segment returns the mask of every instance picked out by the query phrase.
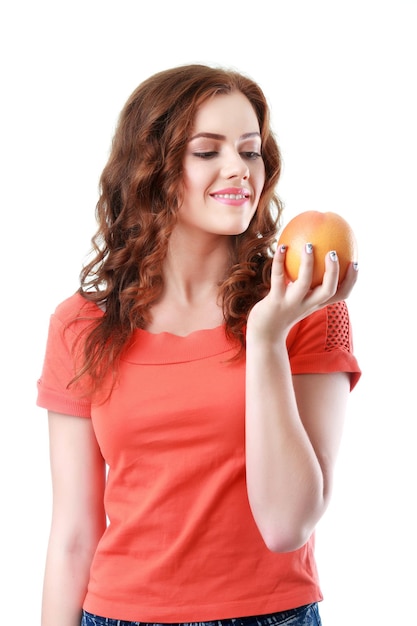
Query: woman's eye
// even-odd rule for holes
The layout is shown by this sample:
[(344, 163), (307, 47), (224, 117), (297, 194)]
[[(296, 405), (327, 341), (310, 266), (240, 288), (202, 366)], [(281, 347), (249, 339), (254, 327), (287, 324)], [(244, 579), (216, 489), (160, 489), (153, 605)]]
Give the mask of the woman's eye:
[(208, 159), (212, 158), (218, 154), (216, 151), (205, 151), (203, 152), (194, 152), (194, 155), (197, 157), (204, 159)]
[(259, 153), (255, 151), (246, 151), (241, 153), (241, 155), (245, 158), (252, 160), (255, 160), (262, 157), (263, 156)]
[[(219, 155), (219, 151), (215, 150), (210, 151), (197, 151), (193, 152), (193, 155), (199, 158), (204, 159), (211, 159)], [(255, 160), (263, 157), (259, 152), (255, 151), (243, 151), (239, 155), (244, 159)]]

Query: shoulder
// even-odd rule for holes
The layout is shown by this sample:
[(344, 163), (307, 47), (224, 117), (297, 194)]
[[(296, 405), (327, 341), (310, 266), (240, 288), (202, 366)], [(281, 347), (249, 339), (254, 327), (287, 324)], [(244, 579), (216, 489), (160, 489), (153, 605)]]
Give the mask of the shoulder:
[(53, 316), (61, 321), (65, 326), (78, 320), (90, 320), (104, 316), (103, 315), (103, 311), (94, 303), (88, 300), (80, 293), (78, 291), (58, 304), (53, 314)]

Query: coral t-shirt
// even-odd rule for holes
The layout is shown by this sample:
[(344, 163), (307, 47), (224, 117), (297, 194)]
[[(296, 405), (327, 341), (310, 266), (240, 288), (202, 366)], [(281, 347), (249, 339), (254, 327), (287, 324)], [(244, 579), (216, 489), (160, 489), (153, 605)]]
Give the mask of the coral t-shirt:
[[(223, 326), (194, 332), (185, 337), (166, 333), (154, 334), (138, 329), (120, 364), (117, 383), (105, 402), (91, 401), (76, 388), (66, 386), (76, 370), (71, 350), (76, 336), (89, 322), (87, 318), (103, 315), (98, 307), (76, 294), (59, 305), (51, 318), (45, 359), (41, 378), (38, 383), (38, 405), (53, 411), (91, 419), (104, 458), (108, 466), (105, 506), (109, 522), (94, 556), (84, 608), (93, 614), (129, 621), (162, 622), (194, 622), (262, 614), (289, 609), (322, 599), (314, 555), (314, 536), (300, 549), (284, 554), (272, 553), (265, 545), (250, 512), (245, 481), (244, 418), (245, 361), (232, 359), (237, 346), (227, 338)], [(352, 350), (351, 329), (346, 304), (342, 302), (329, 306), (298, 323), (289, 333), (287, 344), (293, 374), (344, 371), (351, 373), (351, 389), (356, 383), (361, 373)], [(79, 322), (69, 324), (79, 314)]]

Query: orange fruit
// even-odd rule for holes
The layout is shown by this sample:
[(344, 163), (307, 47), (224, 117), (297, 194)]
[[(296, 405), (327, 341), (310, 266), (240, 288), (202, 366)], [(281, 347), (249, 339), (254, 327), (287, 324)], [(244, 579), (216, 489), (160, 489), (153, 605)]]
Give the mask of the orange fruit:
[(357, 245), (354, 233), (347, 221), (338, 214), (333, 212), (323, 212), (312, 210), (297, 214), (283, 229), (279, 238), (278, 245), (287, 244), (285, 267), (289, 279), (293, 281), (297, 279), (301, 258), (302, 251), (308, 241), (313, 244), (314, 266), (312, 283), (311, 288), (321, 284), (325, 268), (325, 256), (330, 250), (335, 250), (338, 256), (340, 269), (339, 278), (339, 284), (344, 278), (350, 263), (357, 261)]

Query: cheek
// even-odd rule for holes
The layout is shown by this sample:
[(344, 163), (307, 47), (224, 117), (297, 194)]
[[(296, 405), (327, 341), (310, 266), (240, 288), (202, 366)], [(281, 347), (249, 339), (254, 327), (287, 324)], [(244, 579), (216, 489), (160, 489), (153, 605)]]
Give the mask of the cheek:
[(262, 166), (254, 175), (254, 181), (256, 181), (255, 185), (256, 187), (256, 191), (258, 195), (258, 197), (260, 196), (264, 187), (266, 178), (265, 173), (265, 168)]
[(266, 173), (265, 164), (262, 158), (261, 158), (253, 162), (251, 168), (249, 168), (251, 177), (256, 180), (259, 184), (263, 185), (266, 177)]
[(183, 177), (183, 187), (185, 196), (200, 192), (205, 185), (207, 178), (207, 173), (206, 175), (197, 167), (189, 168), (184, 170)]

